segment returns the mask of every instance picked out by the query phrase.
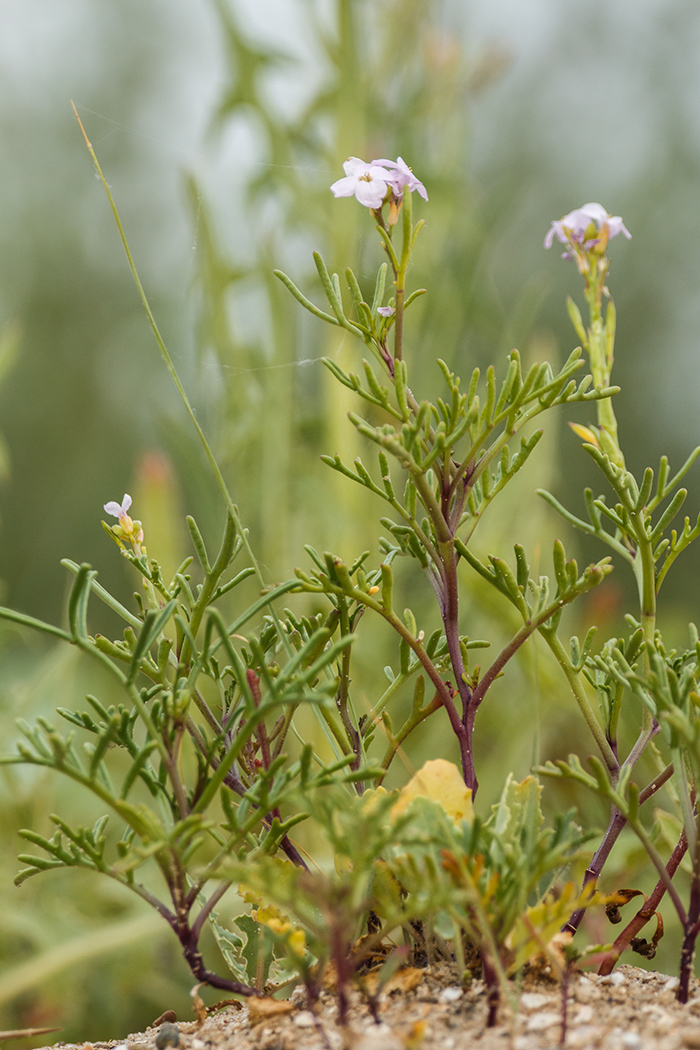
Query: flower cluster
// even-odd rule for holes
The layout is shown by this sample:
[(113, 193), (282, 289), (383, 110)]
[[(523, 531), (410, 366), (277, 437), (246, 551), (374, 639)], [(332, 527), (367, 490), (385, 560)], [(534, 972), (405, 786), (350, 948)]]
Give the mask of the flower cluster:
[(544, 247), (548, 249), (552, 246), (555, 236), (561, 243), (579, 245), (586, 251), (602, 244), (604, 250), (609, 239), (622, 232), (629, 239), (631, 235), (625, 226), (620, 216), (610, 216), (600, 203), (591, 202), (565, 215), (562, 219), (553, 221), (544, 241)]
[(373, 210), (380, 209), (386, 200), (401, 201), (406, 187), (411, 193), (415, 189), (427, 202), (428, 196), (424, 186), (413, 174), (411, 170), (401, 157), (394, 161), (383, 159), (374, 160), (369, 163), (355, 157), (350, 157), (344, 164), (345, 177), (333, 183), (330, 188), (335, 197), (355, 196), (362, 205)]

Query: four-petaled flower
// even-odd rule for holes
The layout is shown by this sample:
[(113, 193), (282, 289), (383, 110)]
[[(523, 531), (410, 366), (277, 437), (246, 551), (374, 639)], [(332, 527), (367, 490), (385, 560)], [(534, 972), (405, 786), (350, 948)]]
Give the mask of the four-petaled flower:
[(410, 192), (417, 190), (419, 194), (424, 200), (428, 201), (428, 195), (424, 185), (421, 181), (417, 179), (410, 168), (400, 156), (394, 161), (386, 159), (376, 159), (372, 163), (376, 165), (380, 165), (388, 168), (392, 174), (391, 182), (397, 196), (402, 197), (404, 188), (408, 188)]
[(136, 551), (140, 553), (140, 546), (143, 541), (144, 535), (141, 522), (132, 520), (128, 513), (132, 503), (130, 495), (125, 493), (121, 504), (111, 501), (104, 505), (104, 510), (109, 514), (118, 518), (120, 524), (112, 526), (112, 531), (121, 539), (128, 539)]
[(371, 209), (380, 209), (390, 189), (393, 189), (391, 171), (375, 162), (368, 164), (357, 157), (350, 157), (343, 165), (345, 176), (331, 185), (330, 190), (336, 197), (355, 196), (361, 204)]
[(600, 203), (591, 202), (567, 214), (560, 220), (553, 221), (544, 241), (544, 248), (550, 248), (555, 237), (564, 244), (574, 243), (579, 244), (586, 250), (596, 245), (600, 239), (606, 241), (622, 232), (629, 240), (631, 236), (620, 216), (610, 216)]
[(385, 317), (392, 317), (395, 313), (395, 306), (382, 306), (377, 309), (377, 313)]
[(373, 210), (379, 210), (389, 197), (394, 205), (402, 201), (405, 187), (411, 192), (415, 189), (427, 201), (428, 195), (422, 182), (416, 178), (411, 170), (401, 157), (394, 161), (386, 159), (377, 159), (368, 163), (356, 157), (350, 157), (343, 165), (345, 177), (333, 183), (330, 188), (335, 197), (341, 197), (354, 195), (361, 204)]
[(111, 501), (104, 505), (104, 510), (109, 514), (120, 519), (128, 517), (128, 511), (132, 503), (132, 499), (129, 494), (125, 493), (121, 505), (115, 501)]

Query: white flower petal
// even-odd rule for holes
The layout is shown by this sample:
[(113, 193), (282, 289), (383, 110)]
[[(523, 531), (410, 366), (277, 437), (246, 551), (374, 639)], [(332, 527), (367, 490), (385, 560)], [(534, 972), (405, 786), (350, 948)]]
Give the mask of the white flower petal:
[(387, 183), (381, 179), (376, 178), (371, 181), (359, 179), (355, 189), (355, 196), (360, 203), (369, 208), (376, 209), (380, 208), (387, 192)]
[(343, 163), (343, 168), (347, 176), (360, 176), (369, 166), (366, 162), (356, 157), (351, 157)]
[(335, 197), (340, 197), (351, 196), (355, 193), (355, 189), (358, 181), (356, 176), (346, 176), (332, 184), (330, 188)]
[(613, 237), (622, 232), (627, 239), (631, 239), (631, 235), (625, 226), (620, 216), (613, 216), (608, 218), (608, 224), (610, 232), (609, 236)]
[(595, 202), (590, 202), (581, 207), (578, 211), (593, 221), (599, 226), (608, 219), (608, 214), (603, 206)]
[(111, 501), (104, 505), (103, 508), (107, 513), (118, 518), (121, 517), (127, 513), (132, 503), (132, 499), (129, 494), (125, 493), (121, 505), (115, 501)]

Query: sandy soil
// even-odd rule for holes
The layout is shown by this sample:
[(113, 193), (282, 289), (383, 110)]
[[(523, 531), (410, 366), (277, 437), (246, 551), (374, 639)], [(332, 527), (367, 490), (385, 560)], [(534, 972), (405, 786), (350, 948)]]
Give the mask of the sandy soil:
[[(356, 991), (352, 993), (348, 1024), (343, 1030), (337, 1024), (337, 1001), (333, 992), (323, 992), (315, 1017), (306, 1009), (303, 992), (299, 988), (286, 1003), (264, 1000), (244, 1005), (227, 1005), (200, 1021), (184, 1020), (162, 1024), (113, 1042), (89, 1044), (56, 1044), (60, 1050), (104, 1050), (126, 1044), (129, 1050), (164, 1050), (175, 1045), (180, 1050), (468, 1050), (550, 1050), (561, 1045), (562, 989), (541, 979), (526, 979), (513, 997), (514, 1011), (502, 1006), (499, 1026), (486, 1029), (487, 1002), (483, 983), (476, 979), (468, 990), (459, 987), (455, 971), (445, 964), (428, 969), (398, 972), (381, 995), (379, 1025), (373, 1020), (367, 1005)], [(676, 979), (624, 964), (606, 978), (592, 974), (573, 977), (568, 991), (566, 1047), (572, 1050), (700, 1050), (700, 981), (694, 981), (689, 1004), (681, 1007), (675, 1000)]]

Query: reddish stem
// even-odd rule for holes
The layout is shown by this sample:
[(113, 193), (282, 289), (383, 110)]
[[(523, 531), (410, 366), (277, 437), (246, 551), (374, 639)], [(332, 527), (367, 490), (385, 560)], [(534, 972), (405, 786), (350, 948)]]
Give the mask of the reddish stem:
[[(652, 893), (642, 907), (616, 939), (610, 951), (606, 955), (598, 971), (601, 976), (611, 973), (618, 961), (623, 951), (628, 948), (632, 940), (655, 914), (666, 891), (666, 886), (663, 880), (659, 879)], [(666, 865), (666, 870), (670, 878), (673, 878), (687, 850), (687, 838), (683, 832)]]

